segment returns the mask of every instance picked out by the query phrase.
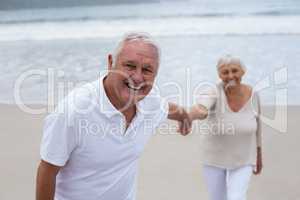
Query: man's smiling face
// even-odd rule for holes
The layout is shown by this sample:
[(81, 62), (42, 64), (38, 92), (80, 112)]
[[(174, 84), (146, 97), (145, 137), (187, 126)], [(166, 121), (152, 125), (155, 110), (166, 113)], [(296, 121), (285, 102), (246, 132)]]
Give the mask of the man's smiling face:
[(157, 73), (159, 64), (159, 59), (158, 50), (154, 46), (143, 41), (134, 41), (126, 42), (120, 50), (118, 55), (116, 55), (116, 59), (114, 65), (112, 61), (109, 68), (112, 81), (113, 94), (118, 101), (123, 105), (131, 105), (144, 98), (149, 93), (151, 89)]

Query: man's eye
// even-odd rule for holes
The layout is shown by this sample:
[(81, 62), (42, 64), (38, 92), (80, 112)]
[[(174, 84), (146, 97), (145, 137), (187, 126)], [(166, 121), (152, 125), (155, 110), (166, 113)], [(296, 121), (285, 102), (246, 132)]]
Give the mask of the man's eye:
[(142, 70), (147, 73), (153, 73), (153, 71), (151, 69), (145, 68)]
[(126, 64), (126, 67), (132, 69), (134, 69), (136, 66), (132, 64)]

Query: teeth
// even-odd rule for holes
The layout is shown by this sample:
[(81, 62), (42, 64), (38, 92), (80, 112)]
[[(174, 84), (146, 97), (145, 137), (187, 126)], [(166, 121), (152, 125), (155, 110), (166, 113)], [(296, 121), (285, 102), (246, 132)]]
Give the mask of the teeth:
[(228, 89), (230, 87), (236, 86), (237, 84), (235, 80), (231, 80), (226, 84), (225, 89)]
[(228, 86), (235, 86), (237, 84), (235, 80), (231, 80), (228, 82)]
[(128, 87), (131, 89), (136, 90), (140, 90), (142, 86), (136, 87), (132, 85), (128, 84)]

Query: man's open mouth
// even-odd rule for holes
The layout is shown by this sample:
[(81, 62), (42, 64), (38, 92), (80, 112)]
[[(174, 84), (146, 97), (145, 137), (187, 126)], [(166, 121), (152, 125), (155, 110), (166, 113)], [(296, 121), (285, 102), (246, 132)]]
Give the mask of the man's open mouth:
[(141, 90), (142, 88), (142, 84), (138, 85), (140, 86), (135, 86), (129, 83), (130, 82), (125, 82), (125, 85), (131, 90), (136, 91), (134, 92)]

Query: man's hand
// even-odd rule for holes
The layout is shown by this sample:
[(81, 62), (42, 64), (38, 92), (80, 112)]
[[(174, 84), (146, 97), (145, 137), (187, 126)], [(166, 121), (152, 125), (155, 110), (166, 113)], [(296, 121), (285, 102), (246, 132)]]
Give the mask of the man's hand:
[(183, 112), (184, 112), (182, 121), (177, 122), (179, 123), (178, 133), (179, 132), (183, 135), (185, 136), (186, 135), (190, 133), (192, 128), (192, 123), (191, 119), (190, 119), (188, 114), (184, 114), (186, 113), (185, 109)]
[(190, 133), (192, 125), (192, 121), (189, 114), (187, 112), (184, 108), (177, 105), (173, 103), (169, 103), (169, 111), (168, 118), (174, 120), (178, 121), (179, 125), (178, 130), (179, 133), (180, 131), (181, 135), (186, 135), (189, 133)]

